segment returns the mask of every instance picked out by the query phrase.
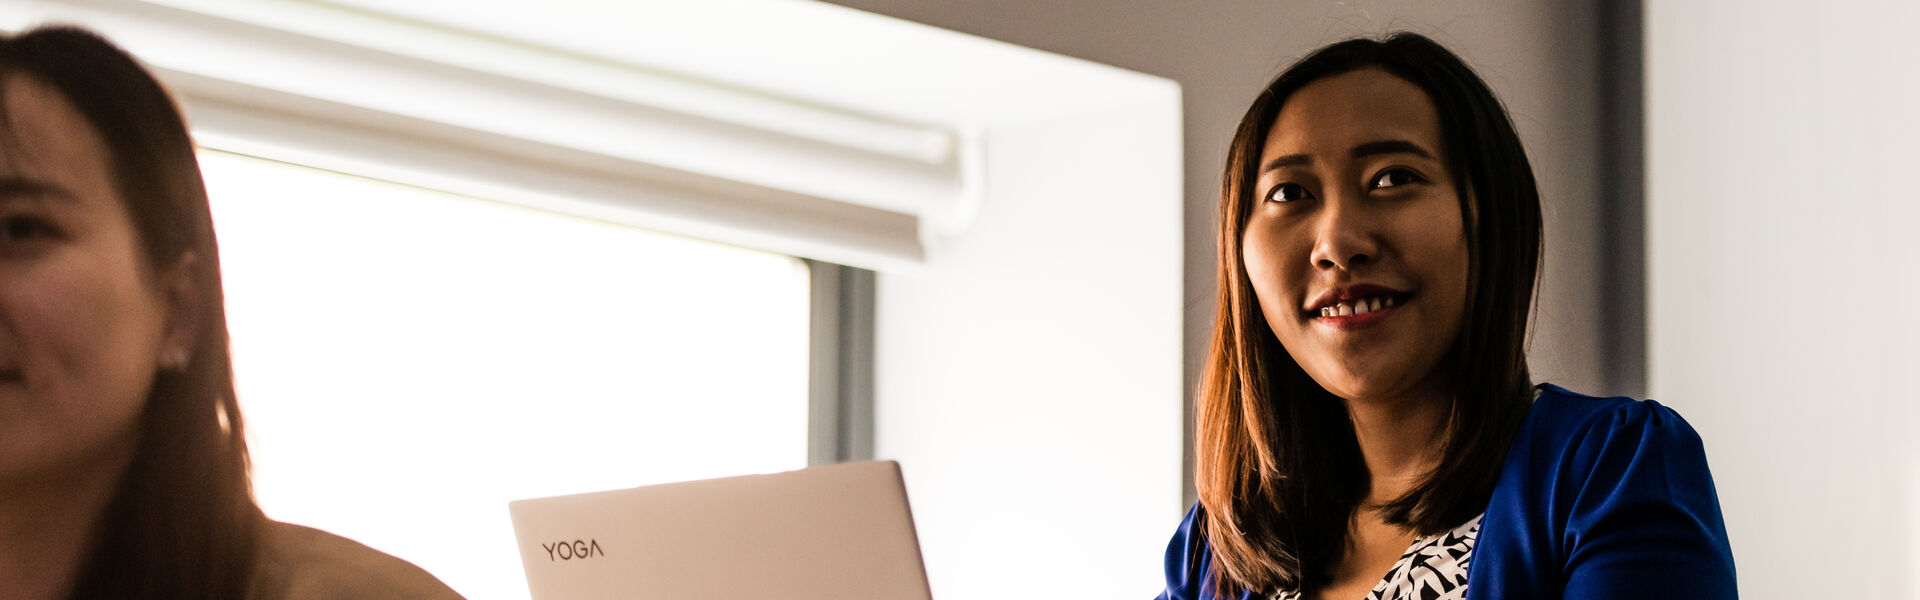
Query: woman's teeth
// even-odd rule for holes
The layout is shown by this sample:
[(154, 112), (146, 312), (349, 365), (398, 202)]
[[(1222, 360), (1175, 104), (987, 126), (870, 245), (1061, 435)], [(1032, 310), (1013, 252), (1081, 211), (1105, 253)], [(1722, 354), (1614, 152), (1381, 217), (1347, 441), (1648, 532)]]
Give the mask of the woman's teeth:
[(1348, 316), (1362, 314), (1394, 306), (1396, 302), (1390, 297), (1376, 297), (1345, 302), (1341, 302), (1320, 309), (1320, 317)]

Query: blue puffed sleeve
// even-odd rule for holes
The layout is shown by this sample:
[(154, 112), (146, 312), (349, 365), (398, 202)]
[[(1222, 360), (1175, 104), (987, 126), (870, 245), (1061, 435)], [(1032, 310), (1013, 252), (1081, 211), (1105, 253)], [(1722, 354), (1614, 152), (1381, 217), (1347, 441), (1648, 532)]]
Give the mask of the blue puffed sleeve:
[[(1166, 579), (1166, 589), (1157, 596), (1155, 600), (1228, 600), (1218, 594), (1212, 582), (1212, 559), (1203, 526), (1205, 515), (1204, 509), (1197, 502), (1187, 513), (1168, 545), (1164, 560)], [(1257, 595), (1250, 591), (1244, 591), (1234, 598), (1238, 600), (1253, 600)]]
[(1566, 472), (1556, 480), (1556, 494), (1567, 517), (1563, 537), (1567, 600), (1686, 598), (1690, 599), (1737, 598), (1730, 546), (1700, 437), (1677, 413), (1653, 401), (1623, 404), (1576, 436)]
[(1208, 578), (1211, 564), (1210, 554), (1197, 523), (1203, 519), (1201, 506), (1197, 502), (1187, 513), (1168, 545), (1165, 557), (1166, 588), (1155, 600), (1212, 600), (1211, 595), (1204, 595), (1202, 587)]
[(1596, 600), (1737, 599), (1732, 553), (1700, 437), (1676, 412), (1653, 401), (1580, 396), (1553, 386), (1544, 386), (1527, 424), (1515, 439), (1488, 508), (1470, 566), (1468, 597)]

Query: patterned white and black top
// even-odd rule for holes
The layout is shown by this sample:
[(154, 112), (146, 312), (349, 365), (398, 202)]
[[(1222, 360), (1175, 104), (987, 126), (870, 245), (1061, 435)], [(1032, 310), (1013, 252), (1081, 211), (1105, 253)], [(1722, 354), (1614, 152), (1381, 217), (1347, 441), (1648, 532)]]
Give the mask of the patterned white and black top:
[[(1482, 517), (1477, 516), (1452, 530), (1416, 539), (1364, 600), (1463, 600), (1465, 596), (1469, 561), (1479, 530)], [(1298, 591), (1283, 590), (1272, 595), (1271, 600), (1301, 600), (1302, 594)]]

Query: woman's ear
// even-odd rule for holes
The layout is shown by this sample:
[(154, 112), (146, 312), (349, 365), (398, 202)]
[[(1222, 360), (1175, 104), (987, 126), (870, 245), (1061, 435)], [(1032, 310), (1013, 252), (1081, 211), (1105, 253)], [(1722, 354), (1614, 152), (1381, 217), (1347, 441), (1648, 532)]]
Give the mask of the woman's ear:
[(169, 268), (160, 273), (159, 285), (166, 305), (166, 320), (158, 364), (163, 370), (181, 371), (187, 368), (193, 358), (203, 314), (202, 305), (206, 296), (200, 284), (199, 270), (205, 266), (196, 253), (190, 251), (185, 253)]

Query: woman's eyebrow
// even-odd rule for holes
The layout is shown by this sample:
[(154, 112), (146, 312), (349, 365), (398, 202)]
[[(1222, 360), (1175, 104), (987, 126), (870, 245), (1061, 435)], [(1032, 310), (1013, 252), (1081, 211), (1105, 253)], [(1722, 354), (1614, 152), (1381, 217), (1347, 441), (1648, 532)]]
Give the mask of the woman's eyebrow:
[(1433, 155), (1420, 146), (1412, 142), (1403, 140), (1381, 140), (1356, 145), (1352, 151), (1352, 157), (1357, 159), (1372, 156), (1391, 154), (1410, 154), (1427, 159), (1433, 159)]
[[(1350, 153), (1356, 159), (1389, 154), (1409, 154), (1427, 159), (1433, 159), (1433, 155), (1419, 145), (1409, 141), (1389, 139), (1363, 143), (1355, 146)], [(1309, 164), (1313, 162), (1312, 156), (1303, 152), (1277, 157), (1262, 165), (1261, 172), (1271, 171), (1287, 167)]]
[(1260, 172), (1272, 171), (1287, 167), (1308, 164), (1312, 162), (1311, 156), (1307, 154), (1302, 153), (1281, 156), (1273, 159), (1264, 164)]
[(9, 199), (23, 197), (37, 197), (70, 200), (74, 197), (64, 189), (56, 185), (36, 180), (17, 177), (0, 176), (0, 199)]

